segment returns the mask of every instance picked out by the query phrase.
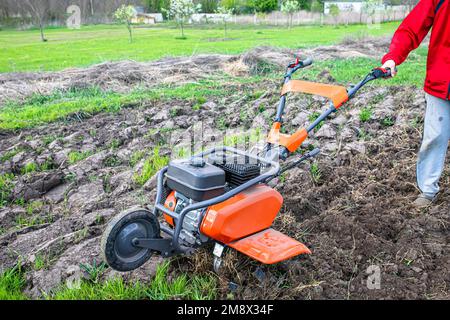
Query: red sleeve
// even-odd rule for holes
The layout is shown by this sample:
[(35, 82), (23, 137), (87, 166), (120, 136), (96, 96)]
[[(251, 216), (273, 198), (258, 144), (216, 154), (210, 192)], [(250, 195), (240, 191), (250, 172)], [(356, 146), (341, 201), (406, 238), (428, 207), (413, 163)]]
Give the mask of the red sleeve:
[(418, 47), (425, 37), (433, 24), (435, 14), (436, 0), (420, 0), (420, 1), (404, 20), (395, 33), (392, 40), (389, 51), (382, 59), (382, 63), (384, 63), (388, 60), (394, 60), (397, 65), (403, 63), (406, 59), (410, 52)]

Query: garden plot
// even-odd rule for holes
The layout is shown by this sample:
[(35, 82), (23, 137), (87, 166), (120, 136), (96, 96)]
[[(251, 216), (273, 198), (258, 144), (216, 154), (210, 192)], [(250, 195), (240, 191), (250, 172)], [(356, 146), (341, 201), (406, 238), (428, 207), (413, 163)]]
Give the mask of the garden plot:
[[(21, 262), (25, 275), (27, 296), (38, 298), (64, 284), (80, 271), (80, 264), (101, 263), (99, 250), (100, 236), (108, 221), (122, 210), (134, 205), (151, 206), (155, 195), (154, 173), (174, 155), (168, 144), (178, 132), (182, 136), (190, 131), (192, 124), (201, 122), (215, 130), (256, 130), (264, 136), (274, 115), (279, 91), (279, 82), (271, 78), (254, 82), (234, 82), (232, 77), (267, 74), (267, 70), (277, 70), (292, 59), (292, 51), (261, 48), (240, 56), (215, 55), (170, 59), (149, 63), (122, 62), (102, 64), (88, 68), (49, 73), (0, 74), (1, 96), (9, 101), (17, 97), (24, 101), (37, 93), (51, 95), (53, 91), (96, 86), (103, 90), (125, 92), (140, 87), (152, 88), (167, 83), (197, 83), (211, 77), (223, 83), (220, 93), (191, 98), (149, 99), (111, 112), (71, 115), (59, 121), (27, 127), (17, 131), (4, 130), (0, 132), (1, 186), (0, 231), (0, 267), (5, 270)], [(422, 89), (407, 86), (377, 87), (374, 83), (313, 134), (305, 147), (318, 146), (323, 150), (316, 162), (305, 164), (282, 177), (277, 187), (286, 201), (275, 223), (275, 228), (305, 243), (314, 253), (271, 266), (264, 266), (235, 252), (226, 253), (223, 271), (216, 278), (218, 298), (346, 299), (449, 298), (450, 260), (450, 172), (447, 165), (441, 184), (442, 191), (435, 206), (419, 211), (410, 206), (418, 192), (415, 186), (415, 162), (420, 141), (425, 103)], [(323, 101), (317, 98), (298, 96), (291, 100), (285, 118), (288, 131), (312, 121)], [(354, 57), (360, 55), (375, 58), (385, 49), (369, 43), (347, 43), (332, 48), (312, 49), (304, 55), (321, 55), (320, 59)], [(190, 272), (199, 275), (211, 275), (212, 263), (211, 248), (204, 248), (191, 257), (176, 257), (171, 262), (170, 273), (174, 275)], [(140, 269), (130, 273), (120, 274), (108, 269), (101, 274), (102, 279), (120, 276), (129, 281), (150, 281), (162, 259), (155, 257)], [(380, 289), (370, 289), (367, 279), (374, 265), (381, 273)]]

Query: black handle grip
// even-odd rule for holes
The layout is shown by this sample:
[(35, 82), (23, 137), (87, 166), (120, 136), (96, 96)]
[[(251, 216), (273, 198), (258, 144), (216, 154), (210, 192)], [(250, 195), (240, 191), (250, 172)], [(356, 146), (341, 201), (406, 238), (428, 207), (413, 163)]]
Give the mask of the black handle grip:
[[(383, 68), (379, 67), (372, 70), (372, 75), (375, 79), (382, 78), (388, 78), (392, 77), (392, 70), (389, 68)], [(397, 68), (395, 68), (395, 71), (397, 71)]]
[(291, 62), (288, 66), (288, 68), (298, 70), (298, 69), (306, 67), (312, 64), (313, 62), (314, 61), (310, 58), (306, 58), (305, 60), (299, 60), (299, 58), (298, 58), (293, 62)]
[(312, 65), (313, 61), (313, 59), (311, 58), (306, 58), (305, 60), (301, 61), (302, 67), (304, 67)]

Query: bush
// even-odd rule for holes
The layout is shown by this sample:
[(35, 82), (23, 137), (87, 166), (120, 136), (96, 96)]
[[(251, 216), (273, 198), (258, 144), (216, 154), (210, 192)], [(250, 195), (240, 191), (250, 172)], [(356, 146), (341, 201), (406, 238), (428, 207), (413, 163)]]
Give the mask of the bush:
[(277, 9), (278, 7), (278, 1), (276, 0), (249, 0), (249, 3), (252, 8), (257, 12), (264, 12), (264, 13), (273, 11)]
[(226, 9), (234, 9), (232, 10), (237, 11), (238, 7), (238, 0), (221, 0), (220, 3), (220, 7), (222, 7)]
[(248, 8), (246, 6), (247, 1), (245, 0), (221, 0), (220, 3), (220, 7), (230, 10), (233, 10), (234, 13), (239, 14), (244, 14), (249, 12), (252, 11)]
[(270, 12), (278, 9), (278, 0), (221, 0), (220, 6), (229, 9), (233, 9), (233, 12), (237, 14), (252, 14), (256, 12)]
[(322, 2), (318, 0), (314, 0), (311, 2), (310, 9), (312, 12), (316, 12), (323, 13), (323, 11), (324, 7)]
[(215, 13), (218, 8), (218, 1), (216, 0), (197, 0), (196, 3), (200, 4), (202, 9), (202, 13)]
[(309, 0), (297, 0), (297, 1), (299, 5), (300, 9), (305, 10), (310, 10), (311, 8), (312, 3), (314, 0), (313, 1)]
[(167, 10), (168, 10), (170, 6), (170, 0), (147, 0), (145, 1), (146, 7), (148, 12), (155, 13), (164, 13), (166, 9)]

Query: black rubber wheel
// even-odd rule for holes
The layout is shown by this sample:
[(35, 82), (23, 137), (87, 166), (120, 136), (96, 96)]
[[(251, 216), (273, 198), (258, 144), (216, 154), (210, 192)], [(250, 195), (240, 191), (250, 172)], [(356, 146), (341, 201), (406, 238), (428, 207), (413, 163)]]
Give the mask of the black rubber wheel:
[(103, 234), (101, 242), (101, 251), (105, 262), (113, 269), (124, 272), (133, 270), (138, 268), (148, 261), (152, 255), (152, 250), (138, 247), (133, 245), (133, 239), (140, 238), (160, 238), (160, 226), (156, 217), (150, 211), (143, 209), (132, 209), (123, 212), (111, 220)]

